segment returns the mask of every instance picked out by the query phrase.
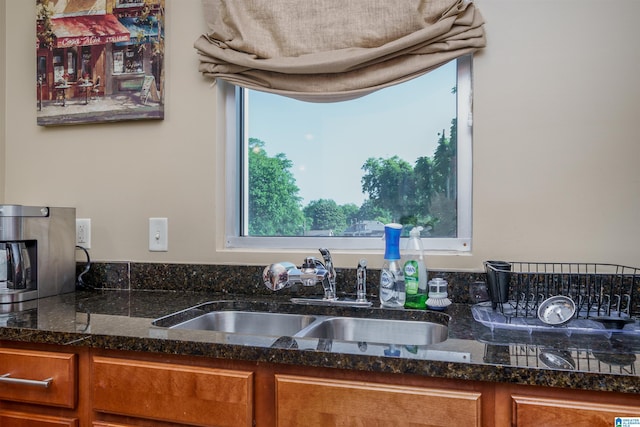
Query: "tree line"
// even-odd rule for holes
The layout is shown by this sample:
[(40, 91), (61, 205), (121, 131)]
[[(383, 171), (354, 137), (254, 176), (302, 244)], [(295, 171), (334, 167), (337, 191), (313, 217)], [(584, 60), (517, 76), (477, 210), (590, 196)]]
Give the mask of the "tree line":
[(253, 236), (302, 236), (314, 230), (331, 231), (334, 236), (342, 235), (351, 225), (364, 221), (396, 222), (406, 225), (421, 225), (431, 237), (455, 237), (457, 228), (456, 200), (457, 196), (457, 132), (456, 119), (452, 119), (448, 138), (444, 130), (440, 133), (436, 150), (433, 157), (425, 156), (418, 157), (413, 165), (395, 155), (389, 158), (368, 158), (362, 166), (361, 188), (367, 199), (359, 206), (352, 204), (339, 205), (332, 199), (316, 199), (303, 206), (296, 181), (291, 169), (293, 165), (283, 152), (270, 157), (265, 150), (265, 142), (255, 138), (249, 139), (249, 234)]

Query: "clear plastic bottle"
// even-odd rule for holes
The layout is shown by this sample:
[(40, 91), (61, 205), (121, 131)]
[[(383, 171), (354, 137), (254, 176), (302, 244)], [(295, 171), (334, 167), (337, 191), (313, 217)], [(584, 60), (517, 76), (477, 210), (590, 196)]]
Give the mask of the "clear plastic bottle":
[(403, 308), (405, 303), (406, 294), (405, 293), (405, 285), (403, 271), (400, 259), (399, 242), (402, 225), (394, 223), (385, 225), (385, 248), (384, 263), (381, 271), (380, 280), (380, 300), (382, 307), (389, 308)]
[(406, 296), (405, 307), (415, 309), (426, 309), (427, 291), (427, 272), (424, 255), (424, 250), (420, 234), (422, 227), (414, 227), (410, 233), (410, 237), (403, 255), (404, 263), (403, 267), (405, 284)]

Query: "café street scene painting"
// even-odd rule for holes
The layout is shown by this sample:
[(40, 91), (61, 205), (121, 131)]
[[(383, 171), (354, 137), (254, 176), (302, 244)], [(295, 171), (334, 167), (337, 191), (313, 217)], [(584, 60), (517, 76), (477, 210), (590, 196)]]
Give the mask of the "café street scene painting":
[(37, 94), (37, 125), (48, 126), (110, 122), (128, 120), (160, 120), (164, 118), (164, 53), (165, 9), (164, 0), (36, 0), (37, 64), (36, 84)]

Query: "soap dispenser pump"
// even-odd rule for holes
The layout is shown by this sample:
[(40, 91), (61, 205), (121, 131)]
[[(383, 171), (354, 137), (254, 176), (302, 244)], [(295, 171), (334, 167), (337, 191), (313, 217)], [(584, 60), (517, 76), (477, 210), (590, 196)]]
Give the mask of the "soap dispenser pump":
[(441, 278), (435, 278), (428, 282), (429, 290), (429, 297), (426, 302), (426, 306), (430, 309), (440, 311), (444, 311), (448, 306), (452, 304), (451, 300), (448, 298), (447, 285), (447, 281)]

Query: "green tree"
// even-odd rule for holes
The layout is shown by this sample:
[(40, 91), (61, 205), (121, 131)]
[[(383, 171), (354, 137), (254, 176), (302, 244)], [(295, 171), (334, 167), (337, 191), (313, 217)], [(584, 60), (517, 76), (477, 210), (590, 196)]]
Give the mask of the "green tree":
[(454, 199), (457, 195), (457, 184), (456, 180), (457, 164), (457, 128), (456, 124), (457, 120), (453, 118), (450, 130), (450, 138), (447, 139), (444, 129), (438, 142), (438, 146), (434, 154), (433, 169), (433, 179), (434, 191), (437, 193), (443, 193), (447, 198)]
[[(457, 165), (456, 146), (457, 142), (456, 123), (454, 118), (451, 127), (451, 137), (447, 138), (445, 131), (439, 134), (438, 145), (433, 158), (426, 156), (419, 157), (412, 168), (408, 162), (395, 156), (387, 159), (379, 158), (369, 158), (362, 167), (365, 173), (362, 179), (362, 191), (369, 196), (368, 212), (359, 219), (377, 219), (383, 222), (395, 221), (405, 225), (419, 225), (428, 230), (434, 230), (438, 237), (450, 237), (456, 235), (457, 184), (456, 177)], [(379, 209), (375, 218), (371, 213), (371, 209)], [(383, 218), (387, 212), (387, 218)]]
[(434, 154), (433, 169), (433, 193), (430, 201), (428, 210), (433, 218), (432, 236), (437, 237), (453, 237), (457, 235), (457, 120), (453, 119), (451, 123), (450, 132), (450, 137), (446, 138), (444, 130), (441, 135), (438, 146)]
[(304, 221), (301, 209), (301, 197), (299, 197), (299, 189), (291, 172), (292, 163), (282, 152), (272, 157), (268, 156), (264, 149), (265, 143), (257, 138), (249, 138), (249, 234), (256, 236), (289, 236), (302, 234)]
[(347, 225), (351, 224), (358, 221), (359, 217), (360, 209), (354, 202), (349, 204), (341, 205), (340, 207), (345, 217)]
[(403, 216), (414, 214), (413, 198), (412, 196), (416, 191), (413, 167), (406, 161), (396, 156), (386, 159), (380, 158), (376, 159), (372, 158), (368, 158), (362, 168), (365, 172), (361, 180), (363, 193), (368, 193), (370, 199), (375, 206), (386, 210), (390, 212), (394, 221), (399, 221)]
[(385, 224), (391, 222), (392, 222), (392, 214), (388, 210), (375, 206), (371, 200), (365, 200), (361, 206), (359, 210), (357, 219), (361, 221), (366, 220), (376, 220), (381, 222)]
[(416, 209), (416, 212), (424, 214), (428, 213), (428, 207), (434, 190), (433, 173), (433, 162), (431, 158), (427, 156), (423, 156), (418, 158), (415, 164), (414, 169), (415, 186), (416, 190), (413, 196)]
[(429, 211), (432, 217), (429, 223), (431, 227), (430, 235), (433, 237), (453, 237), (457, 236), (457, 219), (456, 210), (457, 212), (456, 200), (445, 197), (441, 192), (433, 196), (429, 207)]
[(337, 204), (334, 200), (324, 199), (320, 199), (315, 201), (311, 201), (303, 210), (305, 216), (312, 220), (311, 230), (333, 230), (335, 234), (341, 233), (346, 227), (346, 217), (343, 210)]

